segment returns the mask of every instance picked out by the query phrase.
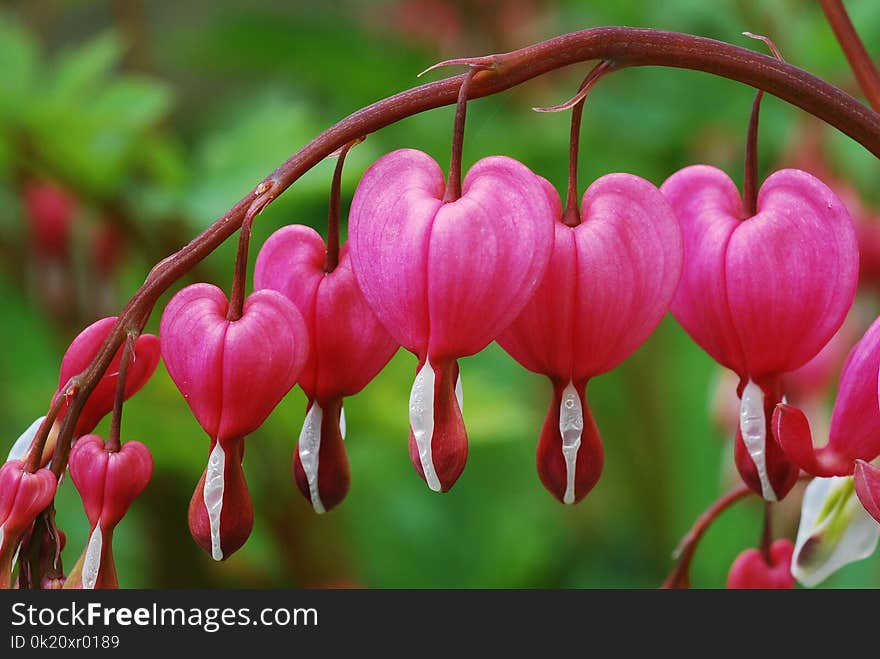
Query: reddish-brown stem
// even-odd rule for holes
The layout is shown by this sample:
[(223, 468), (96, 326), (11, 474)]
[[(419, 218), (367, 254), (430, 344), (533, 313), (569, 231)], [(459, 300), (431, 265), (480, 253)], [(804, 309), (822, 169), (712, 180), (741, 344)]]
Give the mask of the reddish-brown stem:
[(43, 453), (48, 436), (68, 393), (74, 385), (69, 382), (64, 388), (57, 390), (53, 397), (46, 415), (32, 441), (25, 459), (24, 470), (30, 473), (34, 473), (41, 466)]
[(772, 526), (772, 502), (766, 501), (764, 508), (764, 521), (761, 534), (760, 545), (761, 552), (765, 562), (768, 566), (772, 566), (773, 562), (772, 558), (771, 549), (773, 539)]
[(745, 151), (745, 166), (743, 190), (743, 207), (744, 219), (754, 216), (757, 212), (758, 178), (758, 163), (757, 150), (760, 107), (763, 96), (763, 90), (758, 90), (755, 96), (749, 120)]
[(238, 249), (236, 258), (233, 285), (226, 318), (231, 322), (239, 320), (242, 316), (246, 290), (249, 246), (253, 221), (255, 217), (274, 197), (271, 193), (271, 186), (265, 183), (258, 188), (260, 195), (251, 204), (245, 214), (240, 230)]
[[(616, 68), (650, 65), (699, 70), (757, 87), (805, 110), (838, 129), (880, 158), (880, 116), (841, 90), (800, 69), (757, 52), (707, 38), (643, 28), (603, 27), (567, 34), (505, 54), (488, 57), (494, 67), (474, 74), (468, 96), (472, 99), (502, 92), (546, 73), (579, 62), (602, 59), (612, 62)], [(276, 197), (325, 157), (348, 142), (413, 115), (455, 102), (468, 73), (412, 88), (361, 109), (319, 135), (274, 171), (255, 192), (249, 194), (187, 245), (155, 266), (121, 313), (91, 364), (79, 375), (81, 386), (72, 400), (60, 431), (51, 469), (58, 475), (63, 474), (75, 424), (86, 400), (109, 365), (129, 329), (141, 331), (157, 300), (168, 288), (239, 229), (251, 204), (270, 186)]]
[(820, 4), (833, 31), (867, 100), (875, 110), (880, 111), (880, 75), (849, 17), (841, 0), (820, 0)]
[(123, 407), (125, 399), (125, 388), (128, 368), (135, 355), (135, 347), (137, 336), (130, 333), (126, 338), (120, 362), (110, 428), (105, 447), (108, 451), (117, 452), (121, 449), (120, 433)]
[(579, 208), (578, 189), (578, 164), (581, 124), (586, 98), (591, 89), (602, 76), (611, 70), (610, 64), (603, 60), (590, 71), (580, 86), (578, 95), (580, 99), (573, 105), (570, 132), (568, 183), (566, 201), (562, 219), (563, 223), (571, 227), (579, 225), (581, 220)]
[(448, 203), (456, 201), (461, 197), (462, 173), (462, 156), (468, 97), (472, 80), (477, 71), (484, 70), (485, 67), (473, 66), (465, 75), (460, 87), (457, 99), (453, 132), (452, 149), (448, 178), (443, 202)]
[(341, 181), (345, 158), (350, 149), (362, 140), (359, 139), (348, 143), (339, 150), (338, 159), (331, 184), (328, 214), (327, 249), (324, 267), (326, 273), (332, 272), (337, 266), (339, 261), (340, 233)]
[(678, 562), (661, 587), (665, 589), (686, 588), (690, 586), (689, 577), (690, 566), (697, 547), (704, 534), (715, 520), (726, 510), (735, 503), (753, 493), (749, 486), (743, 485), (732, 490), (713, 503), (696, 521), (693, 526), (680, 542), (677, 552), (679, 556)]

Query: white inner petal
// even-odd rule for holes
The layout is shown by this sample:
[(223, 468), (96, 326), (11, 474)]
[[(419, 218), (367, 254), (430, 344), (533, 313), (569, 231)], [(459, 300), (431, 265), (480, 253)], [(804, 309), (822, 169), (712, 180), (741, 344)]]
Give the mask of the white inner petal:
[(459, 411), (463, 413), (463, 391), (460, 370), (456, 380), (455, 391), (455, 396), (459, 407)]
[(83, 589), (94, 589), (96, 584), (100, 568), (102, 549), (102, 535), (101, 524), (100, 519), (90, 536), (82, 569), (81, 578)]
[(346, 436), (346, 420), (344, 410), (344, 406), (340, 405), (339, 427), (342, 439), (345, 440)]
[(770, 482), (766, 462), (766, 422), (764, 408), (764, 394), (761, 388), (753, 382), (749, 381), (742, 394), (740, 410), (740, 431), (747, 450), (756, 468), (760, 481), (763, 498), (768, 501), (776, 501), (777, 497)]
[(24, 459), (37, 432), (45, 417), (45, 415), (36, 419), (21, 435), (15, 442), (11, 448), (7, 458), (7, 462), (13, 460), (22, 460)]
[(435, 374), (430, 362), (426, 360), (425, 364), (418, 372), (412, 387), (409, 403), (409, 412), (410, 424), (416, 443), (422, 468), (427, 484), (431, 490), (440, 492), (442, 488), (434, 467), (432, 453), (432, 443), (434, 427), (434, 402)]
[[(843, 566), (868, 557), (874, 552), (880, 538), (880, 526), (861, 505), (854, 493), (851, 476), (846, 477), (814, 478), (805, 490), (800, 521), (791, 569), (793, 576), (802, 584), (809, 587), (818, 585)], [(802, 558), (802, 552), (809, 541), (812, 545), (807, 556)], [(824, 511), (825, 516), (819, 520)], [(829, 501), (836, 497), (837, 501)]]
[(321, 441), (321, 429), (323, 414), (322, 408), (315, 402), (309, 410), (304, 421), (298, 442), (299, 457), (308, 482), (310, 500), (316, 513), (324, 513), (325, 509), (320, 497), (318, 478), (319, 474), (319, 456)]
[(223, 559), (220, 534), (221, 528), (221, 515), (225, 486), (225, 453), (218, 439), (209, 457), (205, 482), (203, 492), (203, 498), (208, 515), (211, 537), (211, 555), (214, 560), (219, 561)]
[(582, 433), (584, 428), (583, 411), (579, 395), (571, 381), (563, 391), (560, 407), (559, 422), (560, 435), (562, 439), (562, 451), (566, 466), (566, 487), (563, 502), (567, 504), (575, 503), (575, 482), (577, 453), (581, 444)]

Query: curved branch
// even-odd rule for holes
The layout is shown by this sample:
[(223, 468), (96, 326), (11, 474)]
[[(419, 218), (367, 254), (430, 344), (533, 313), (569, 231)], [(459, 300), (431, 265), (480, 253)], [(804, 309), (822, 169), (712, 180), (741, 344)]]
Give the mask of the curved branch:
[[(518, 50), (481, 59), (491, 63), (493, 68), (474, 74), (469, 94), (473, 99), (501, 92), (544, 74), (578, 62), (600, 59), (610, 61), (615, 67), (660, 66), (698, 70), (735, 80), (759, 88), (797, 106), (844, 132), (880, 158), (880, 116), (841, 90), (800, 69), (753, 51), (715, 40), (677, 33), (641, 28), (603, 27), (567, 34)], [(71, 404), (60, 433), (52, 467), (57, 475), (63, 471), (76, 418), (130, 329), (140, 331), (158, 298), (178, 279), (237, 231), (255, 196), (271, 188), (274, 199), (313, 166), (347, 143), (417, 113), (455, 103), (466, 73), (409, 89), (359, 110), (322, 133), (275, 170), (259, 186), (186, 246), (157, 265), (125, 308), (91, 365), (82, 374), (82, 385)]]

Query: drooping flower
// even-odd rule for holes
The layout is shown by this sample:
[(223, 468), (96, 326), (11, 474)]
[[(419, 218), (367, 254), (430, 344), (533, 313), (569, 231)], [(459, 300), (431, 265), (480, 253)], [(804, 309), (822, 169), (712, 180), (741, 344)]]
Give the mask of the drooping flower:
[(584, 396), (588, 379), (613, 369), (636, 349), (656, 328), (669, 306), (680, 276), (682, 252), (679, 223), (659, 190), (646, 180), (627, 174), (609, 174), (592, 183), (582, 197), (581, 223), (574, 227), (565, 225), (559, 193), (545, 180), (545, 189), (556, 219), (551, 261), (533, 297), (510, 327), (498, 339), (499, 344), (523, 366), (550, 379), (554, 394), (538, 444), (537, 461), (539, 475), (546, 488), (560, 501), (573, 504), (583, 498), (597, 482), (603, 466), (603, 451), (599, 434)]
[(293, 470), (298, 487), (319, 513), (333, 508), (343, 499), (349, 487), (349, 468), (343, 441), (343, 398), (354, 395), (366, 386), (390, 360), (398, 347), (364, 299), (355, 279), (347, 245), (341, 248), (338, 265), (329, 271), (325, 266), (327, 250), (322, 238), (313, 228), (293, 224), (276, 231), (263, 245), (255, 265), (254, 284), (256, 289), (273, 289), (283, 294), (296, 305), (303, 317), (310, 336), (311, 351), (298, 383), (308, 397), (307, 413), (294, 457)]
[(229, 303), (220, 288), (207, 284), (194, 284), (180, 291), (168, 304), (163, 314), (160, 330), (162, 353), (169, 373), (211, 441), (208, 464), (190, 503), (189, 522), (194, 539), (216, 560), (223, 560), (242, 545), (249, 535), (253, 524), (253, 511), (241, 465), (244, 437), (258, 428), (295, 383), (306, 361), (308, 350), (308, 335), (301, 315), (289, 300), (276, 291), (263, 290), (253, 293), (244, 302), (240, 318), (228, 320)]
[(152, 457), (146, 445), (136, 441), (125, 442), (118, 451), (109, 448), (100, 436), (88, 435), (79, 439), (71, 451), (69, 461), (71, 479), (79, 492), (90, 524), (89, 540), (77, 566), (72, 570), (67, 586), (87, 589), (118, 588), (118, 580), (112, 550), (112, 539), (114, 530), (137, 497), (142, 493), (151, 478), (153, 467)]
[(845, 207), (828, 187), (802, 170), (779, 170), (766, 179), (757, 197), (757, 214), (747, 218), (736, 186), (724, 172), (708, 166), (692, 166), (675, 173), (660, 187), (681, 222), (684, 244), (684, 270), (672, 307), (673, 314), (689, 334), (708, 354), (740, 376), (740, 423), (735, 451), (737, 467), (744, 481), (767, 500), (781, 499), (793, 487), (799, 472), (772, 435), (770, 421), (775, 405), (783, 399), (781, 376), (800, 367), (820, 351), (842, 323), (853, 299), (858, 275), (858, 250), (854, 229)]
[(410, 396), (410, 456), (418, 472), (433, 491), (447, 491), (462, 473), (467, 457), (467, 438), (457, 394), (458, 358), (480, 352), (511, 323), (531, 297), (547, 266), (553, 241), (553, 211), (539, 178), (521, 163), (500, 155), (479, 160), (467, 173), (459, 199), (444, 203), (446, 187), (441, 169), (431, 157), (421, 151), (402, 149), (384, 156), (365, 173), (354, 196), (350, 214), (351, 263), (365, 299), (394, 339), (419, 358), (417, 374)]
[(794, 546), (790, 540), (781, 539), (773, 542), (769, 551), (770, 562), (758, 548), (752, 548), (744, 551), (736, 558), (729, 571), (727, 582), (727, 589), (794, 589), (794, 578), (791, 573), (791, 563)]
[(23, 534), (30, 528), (36, 518), (49, 504), (53, 500), (57, 486), (57, 480), (50, 470), (43, 468), (31, 473), (27, 471), (23, 462), (18, 460), (12, 460), (0, 466), (0, 588), (9, 588), (13, 560)]

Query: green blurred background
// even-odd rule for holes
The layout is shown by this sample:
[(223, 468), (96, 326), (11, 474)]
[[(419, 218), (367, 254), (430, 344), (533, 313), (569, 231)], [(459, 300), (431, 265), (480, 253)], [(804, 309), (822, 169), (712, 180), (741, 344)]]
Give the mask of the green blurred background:
[[(761, 50), (762, 45), (740, 35), (744, 30), (770, 35), (790, 61), (857, 93), (850, 72), (816, 3), (805, 0), (668, 0), (664, 2), (563, 0), (242, 2), (191, 1), (178, 3), (21, 0), (6, 3), (0, 15), (0, 289), (4, 304), (0, 333), (0, 426), (7, 446), (49, 405), (64, 348), (84, 325), (121, 307), (155, 262), (187, 242), (318, 132), (362, 106), (418, 83), (416, 74), (438, 59), (508, 50), (565, 32), (601, 25), (637, 25), (694, 33)], [(304, 395), (296, 388), (248, 443), (245, 469), (255, 505), (255, 529), (246, 546), (223, 564), (214, 563), (190, 538), (186, 519), (188, 500), (206, 462), (208, 442), (163, 367), (125, 409), (123, 437), (147, 442), (157, 463), (153, 480), (116, 532), (115, 553), (122, 587), (656, 587), (672, 566), (671, 550), (699, 513), (730, 485), (731, 450), (709, 407), (719, 370), (668, 316), (653, 337), (617, 370), (590, 383), (588, 397), (606, 446), (606, 470), (594, 491), (577, 507), (560, 506), (541, 486), (534, 467), (534, 448), (550, 396), (546, 380), (524, 371), (495, 345), (461, 363), (471, 450), (465, 474), (449, 494), (435, 495), (418, 478), (407, 457), (407, 400), (417, 361), (403, 350), (361, 395), (345, 401), (353, 485), (345, 503), (328, 515), (316, 516), (293, 484), (289, 464), (304, 414)], [(603, 81), (586, 104), (581, 155), (581, 186), (607, 172), (629, 171), (659, 184), (676, 169), (700, 161), (722, 167), (740, 182), (743, 141), (753, 90), (697, 72), (647, 68), (623, 71)], [(464, 164), (500, 152), (520, 159), (564, 190), (569, 114), (536, 114), (529, 109), (569, 99), (588, 68), (583, 64), (470, 105)], [(843, 136), (808, 122), (801, 111), (768, 97), (761, 119), (761, 172), (800, 155), (809, 136), (820, 143), (821, 166), (855, 186), (867, 206), (878, 206), (878, 161)], [(371, 136), (349, 156), (342, 193), (347, 206), (361, 172), (378, 156), (397, 147), (417, 147), (448, 163), (452, 109), (421, 114)], [(714, 525), (697, 553), (692, 574), (694, 586), (723, 587), (729, 565), (740, 551), (759, 542), (762, 508), (755, 501), (739, 504)], [(77, 203), (68, 254), (53, 261), (40, 252), (22, 210), (22, 185), (35, 177), (62, 184)], [(324, 232), (331, 161), (316, 167), (261, 215), (255, 229), (256, 246), (284, 223), (307, 223)], [(64, 565), (72, 566), (87, 540), (88, 524), (70, 480), (60, 488), (57, 519), (69, 536)], [(179, 284), (205, 280), (230, 287), (235, 247), (232, 240)], [(880, 43), (880, 2), (853, 0), (846, 3), (867, 44)], [(826, 584), (834, 586), (880, 586), (880, 557), (847, 567)], [(777, 533), (794, 537), (797, 495), (777, 521)], [(158, 330), (158, 311), (148, 327)]]

